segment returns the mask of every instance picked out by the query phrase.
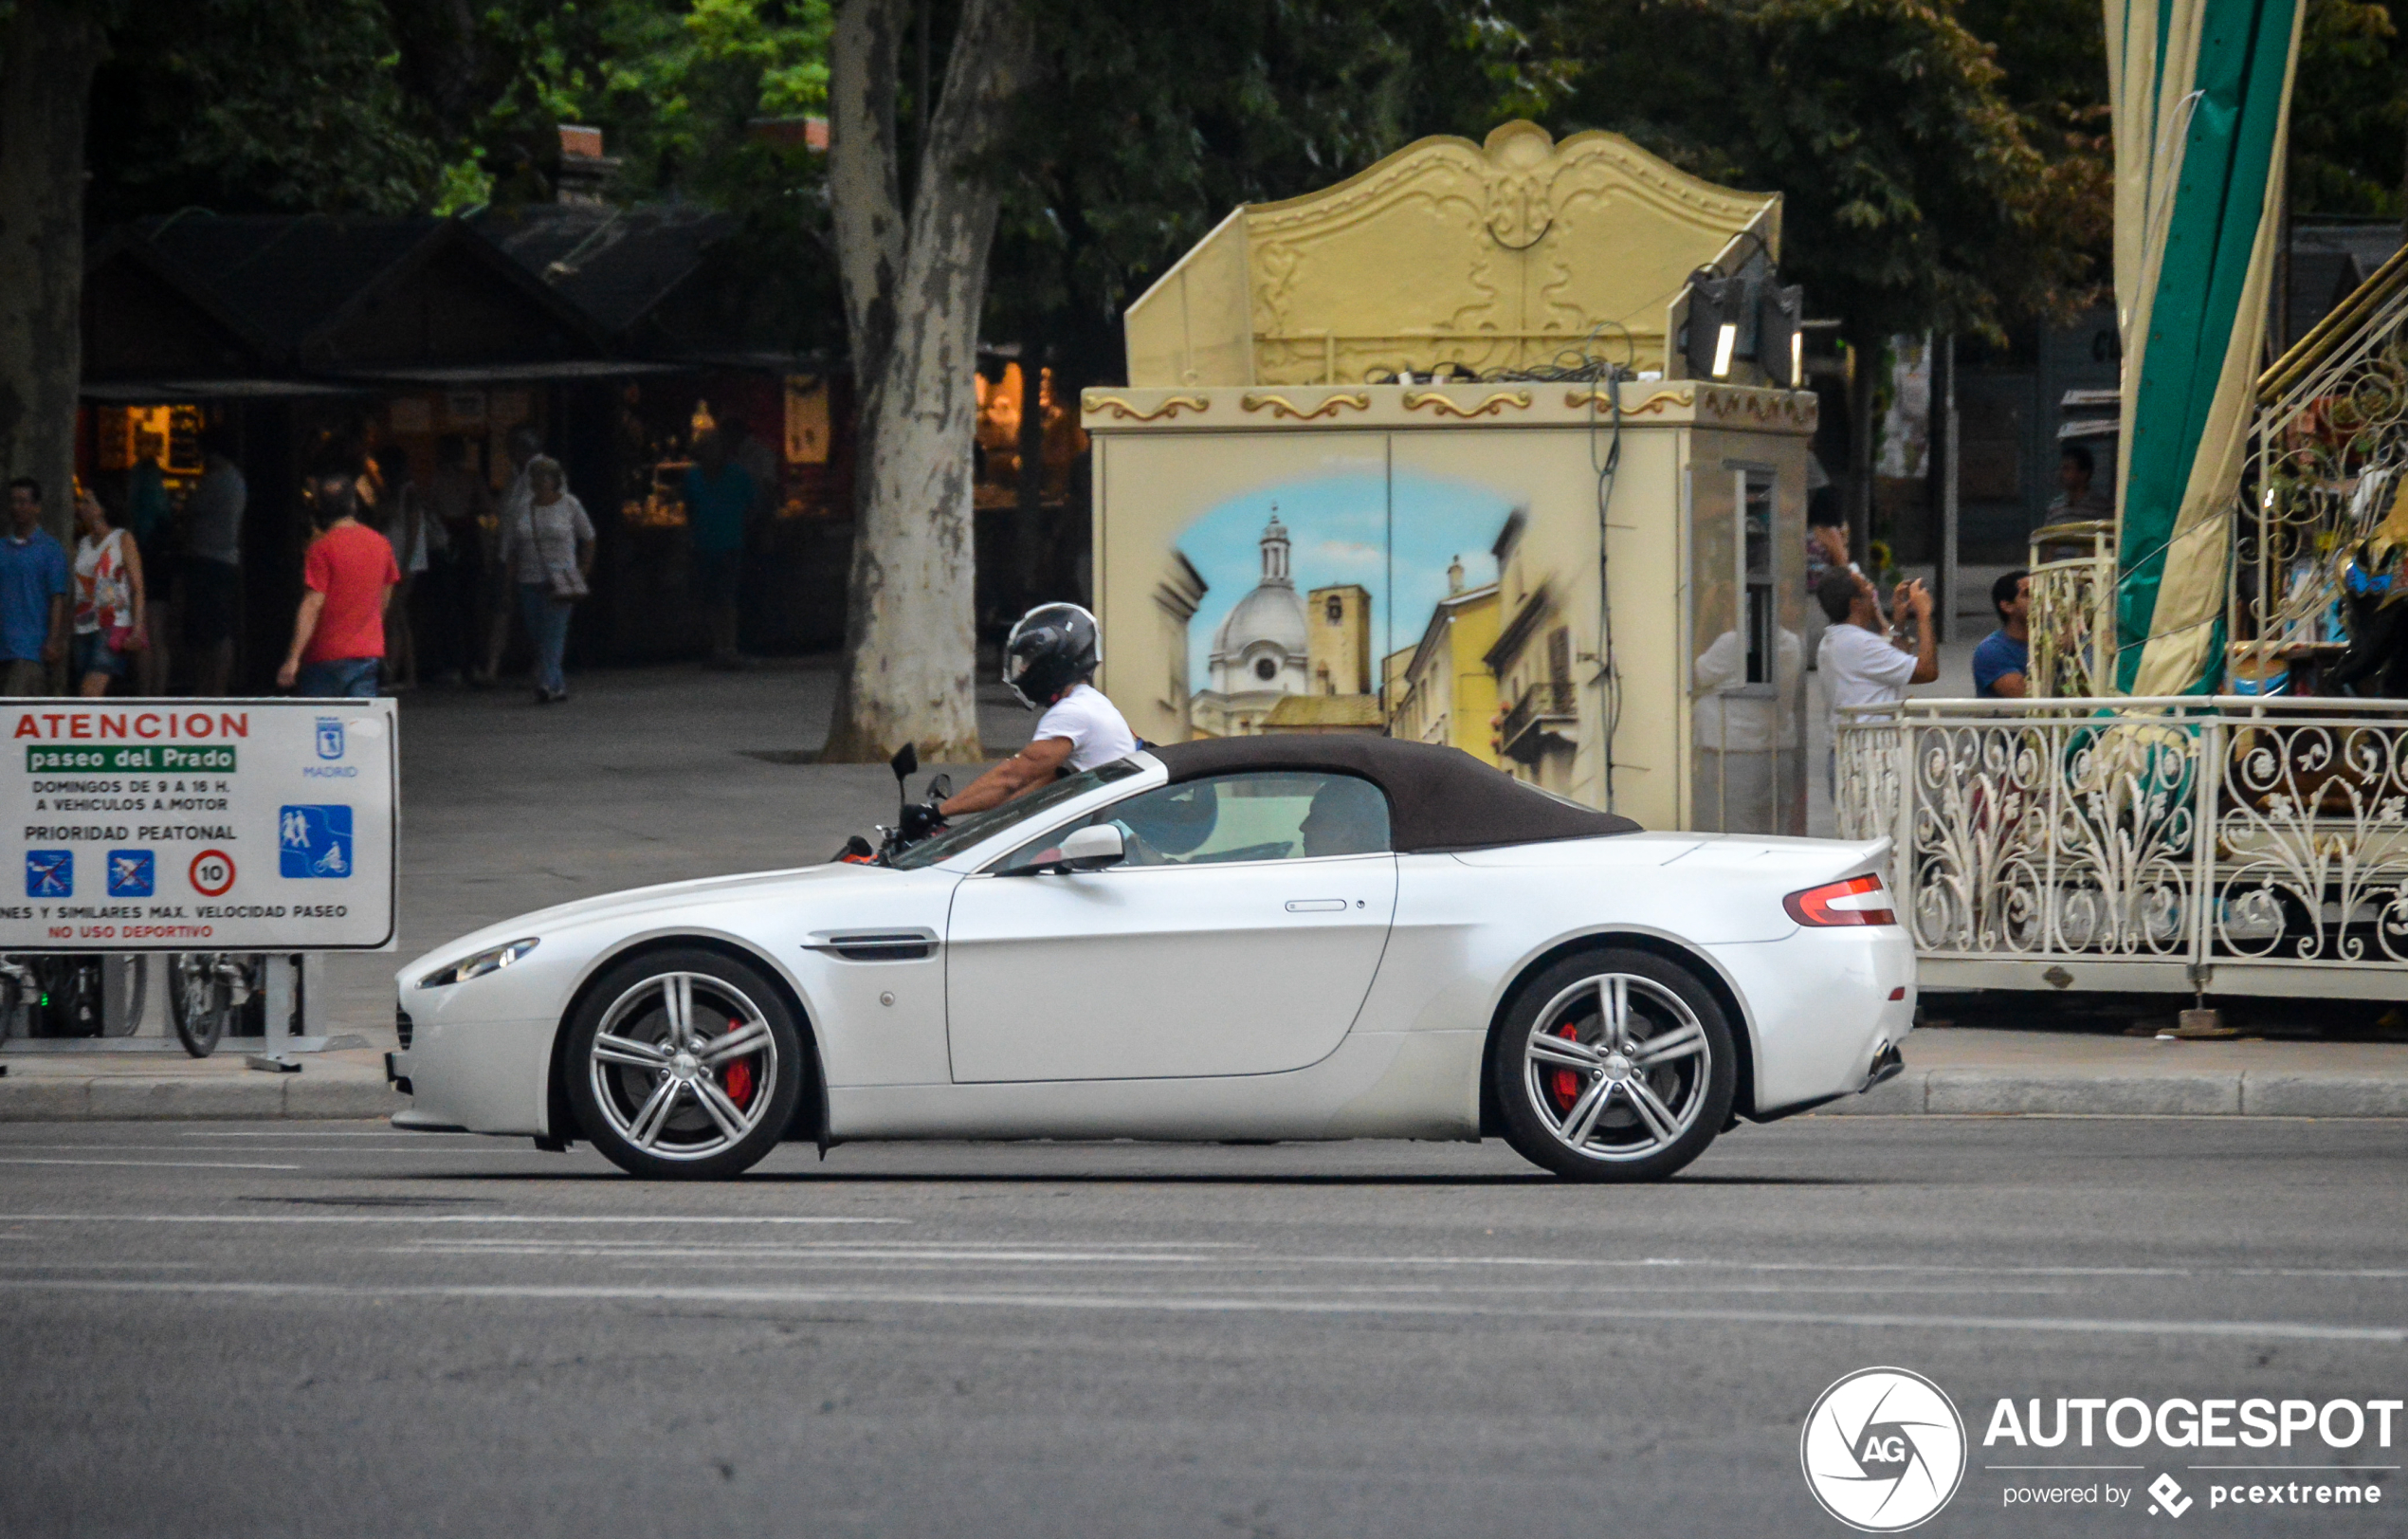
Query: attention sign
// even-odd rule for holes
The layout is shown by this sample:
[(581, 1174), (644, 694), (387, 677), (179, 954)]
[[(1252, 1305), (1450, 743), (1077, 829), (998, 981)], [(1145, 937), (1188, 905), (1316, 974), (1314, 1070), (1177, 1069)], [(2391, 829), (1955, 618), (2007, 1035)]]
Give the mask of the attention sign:
[(50, 700), (0, 705), (0, 735), (24, 753), (0, 759), (0, 817), (16, 848), (0, 856), (0, 951), (300, 951), (385, 948), (393, 937), (397, 739), (392, 700), (108, 701)]

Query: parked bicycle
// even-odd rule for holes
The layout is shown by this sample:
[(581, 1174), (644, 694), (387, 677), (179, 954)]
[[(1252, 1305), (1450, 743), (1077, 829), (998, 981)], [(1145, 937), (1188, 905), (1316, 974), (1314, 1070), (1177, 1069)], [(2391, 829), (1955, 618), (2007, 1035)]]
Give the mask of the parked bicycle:
[[(139, 956), (125, 954), (0, 956), (0, 1042), (12, 1037), (91, 1037), (130, 1034), (140, 1019), (146, 1000), (147, 973)], [(108, 1010), (111, 970), (117, 974), (119, 1005), (115, 1013)]]
[(170, 1002), (175, 1032), (189, 1053), (195, 1057), (208, 1057), (225, 1035), (234, 1035), (246, 1011), (264, 993), (265, 957), (261, 954), (210, 953), (177, 953), (169, 958)]

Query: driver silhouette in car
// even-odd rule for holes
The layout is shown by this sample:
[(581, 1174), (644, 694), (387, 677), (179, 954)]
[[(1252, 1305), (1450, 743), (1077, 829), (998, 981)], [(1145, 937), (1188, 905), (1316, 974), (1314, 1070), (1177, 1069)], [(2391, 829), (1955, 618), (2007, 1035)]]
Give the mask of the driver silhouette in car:
[(1366, 781), (1346, 776), (1329, 778), (1314, 794), (1306, 815), (1300, 826), (1302, 854), (1308, 857), (1383, 852), (1387, 846), (1388, 816), (1383, 793)]

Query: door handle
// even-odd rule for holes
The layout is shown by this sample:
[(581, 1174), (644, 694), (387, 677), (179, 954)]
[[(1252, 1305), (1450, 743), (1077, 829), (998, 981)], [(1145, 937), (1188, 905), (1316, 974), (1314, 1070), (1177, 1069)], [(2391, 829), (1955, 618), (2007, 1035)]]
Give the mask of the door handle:
[(1341, 898), (1325, 898), (1327, 899), (1290, 900), (1286, 903), (1286, 909), (1292, 913), (1311, 912), (1342, 911), (1348, 907), (1347, 900)]

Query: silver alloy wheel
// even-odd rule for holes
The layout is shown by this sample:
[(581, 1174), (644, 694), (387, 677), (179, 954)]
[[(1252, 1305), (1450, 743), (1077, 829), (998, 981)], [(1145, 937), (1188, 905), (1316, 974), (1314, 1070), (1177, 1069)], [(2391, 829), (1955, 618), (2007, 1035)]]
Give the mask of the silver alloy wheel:
[[(594, 1099), (614, 1130), (634, 1148), (659, 1159), (689, 1162), (720, 1153), (755, 1132), (771, 1106), (778, 1065), (775, 1039), (765, 1015), (739, 987), (713, 975), (682, 971), (654, 975), (631, 986), (610, 1007), (593, 1039), (589, 1069)], [(747, 1083), (734, 1095), (724, 1082), (740, 1068)]]
[(1638, 1161), (1659, 1154), (1690, 1130), (1708, 1096), (1712, 1067), (1709, 1038), (1694, 1012), (1674, 991), (1651, 978), (1630, 973), (1607, 973), (1581, 980), (1561, 991), (1540, 1013), (1525, 1042), (1523, 1077), (1531, 1107), (1556, 1139), (1584, 1158), (1615, 1162)]

